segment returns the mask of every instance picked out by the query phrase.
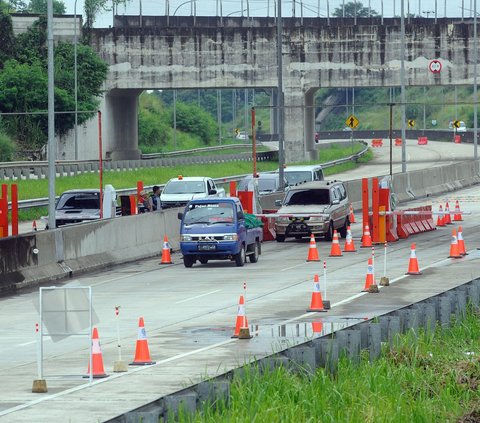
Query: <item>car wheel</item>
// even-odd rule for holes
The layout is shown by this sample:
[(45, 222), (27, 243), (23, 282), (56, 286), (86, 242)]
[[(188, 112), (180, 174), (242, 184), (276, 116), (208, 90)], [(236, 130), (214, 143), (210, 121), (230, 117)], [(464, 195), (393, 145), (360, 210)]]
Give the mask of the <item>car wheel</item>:
[(260, 244), (257, 240), (254, 246), (254, 252), (249, 257), (249, 259), (251, 263), (255, 263), (258, 262), (259, 257), (260, 253)]
[(348, 217), (347, 217), (345, 221), (345, 222), (344, 226), (340, 229), (340, 235), (342, 238), (346, 238), (347, 236), (347, 227), (351, 225), (350, 224)]
[(183, 258), (184, 266), (187, 268), (191, 268), (193, 265), (195, 261), (192, 257), (188, 256), (184, 256)]
[(199, 260), (201, 264), (207, 264), (208, 263), (208, 259), (205, 259), (203, 258)]
[(237, 267), (241, 267), (245, 264), (246, 254), (244, 245), (242, 245), (240, 251), (240, 252), (235, 255), (235, 262)]
[(329, 227), (327, 233), (326, 232), (325, 237), (327, 241), (331, 241), (333, 238), (334, 226), (332, 220), (329, 225)]
[(276, 237), (276, 241), (279, 242), (284, 242), (285, 240), (285, 235), (281, 235), (277, 234)]

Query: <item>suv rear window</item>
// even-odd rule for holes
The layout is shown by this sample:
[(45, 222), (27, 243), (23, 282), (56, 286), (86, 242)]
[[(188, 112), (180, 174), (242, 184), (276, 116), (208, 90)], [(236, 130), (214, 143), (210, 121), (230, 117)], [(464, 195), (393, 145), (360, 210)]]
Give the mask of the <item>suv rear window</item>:
[(98, 193), (83, 193), (75, 194), (65, 194), (61, 196), (58, 203), (56, 208), (57, 210), (66, 209), (91, 209), (95, 210), (100, 208), (100, 204), (99, 197)]
[(330, 204), (330, 198), (329, 189), (307, 189), (303, 190), (294, 190), (289, 192), (285, 200), (284, 205), (308, 205), (312, 204), (317, 205), (326, 205)]

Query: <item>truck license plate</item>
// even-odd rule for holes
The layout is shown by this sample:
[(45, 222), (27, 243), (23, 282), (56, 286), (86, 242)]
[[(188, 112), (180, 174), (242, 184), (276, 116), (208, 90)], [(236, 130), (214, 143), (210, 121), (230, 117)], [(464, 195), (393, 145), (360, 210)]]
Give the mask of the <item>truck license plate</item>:
[(212, 244), (203, 244), (198, 245), (198, 250), (201, 251), (212, 251), (216, 250), (216, 245)]

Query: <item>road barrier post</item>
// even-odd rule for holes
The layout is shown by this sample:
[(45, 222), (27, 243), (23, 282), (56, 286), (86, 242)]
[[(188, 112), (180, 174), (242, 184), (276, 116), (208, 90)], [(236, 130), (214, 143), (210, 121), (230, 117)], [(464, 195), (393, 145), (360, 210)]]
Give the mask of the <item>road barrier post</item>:
[(17, 184), (12, 184), (11, 187), (11, 219), (12, 235), (14, 236), (18, 235), (18, 188)]

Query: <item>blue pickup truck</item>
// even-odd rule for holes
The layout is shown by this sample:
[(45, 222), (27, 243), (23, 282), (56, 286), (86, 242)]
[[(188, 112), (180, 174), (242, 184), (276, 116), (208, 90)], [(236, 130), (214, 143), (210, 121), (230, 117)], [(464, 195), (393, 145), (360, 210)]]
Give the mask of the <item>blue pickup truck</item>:
[(259, 227), (247, 228), (245, 214), (238, 198), (231, 197), (215, 198), (192, 200), (187, 204), (183, 213), (178, 213), (178, 217), (181, 221), (180, 232), (180, 246), (185, 267), (192, 267), (197, 260), (204, 265), (210, 260), (234, 260), (237, 266), (243, 266), (248, 256), (251, 263), (256, 263), (261, 253), (261, 243), (263, 239), (263, 229)]

